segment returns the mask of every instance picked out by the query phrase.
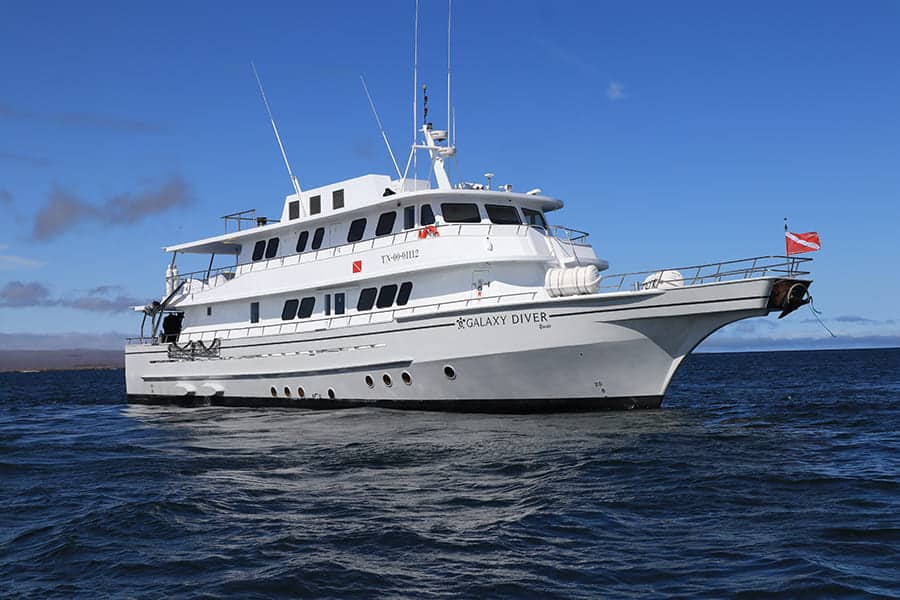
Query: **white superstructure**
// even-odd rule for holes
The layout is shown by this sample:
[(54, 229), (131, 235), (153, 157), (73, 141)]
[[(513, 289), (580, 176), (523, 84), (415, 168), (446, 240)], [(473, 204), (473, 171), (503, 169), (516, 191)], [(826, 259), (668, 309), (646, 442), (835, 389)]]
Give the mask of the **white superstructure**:
[[(136, 402), (331, 406), (378, 405), (407, 408), (503, 412), (658, 406), (679, 363), (709, 334), (728, 323), (778, 310), (785, 314), (805, 302), (808, 280), (800, 258), (774, 256), (607, 276), (607, 261), (597, 257), (584, 232), (548, 224), (548, 214), (563, 207), (562, 202), (533, 190), (524, 194), (488, 185), (451, 183), (444, 164), (457, 153), (446, 132), (424, 123), (412, 148), (426, 151), (430, 160), (427, 180), (371, 174), (303, 191), (291, 173), (295, 193), (286, 197), (278, 222), (248, 217), (247, 212), (228, 215), (224, 234), (165, 248), (173, 256), (166, 272), (166, 295), (145, 307), (141, 335), (126, 345), (126, 380), (129, 399)], [(186, 254), (209, 255), (209, 268), (195, 273), (178, 272), (177, 257)]]

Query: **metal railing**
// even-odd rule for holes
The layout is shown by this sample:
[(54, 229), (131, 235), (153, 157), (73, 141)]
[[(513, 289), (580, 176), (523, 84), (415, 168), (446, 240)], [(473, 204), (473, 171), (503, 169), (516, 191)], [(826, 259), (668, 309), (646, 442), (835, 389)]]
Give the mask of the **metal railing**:
[(647, 271), (608, 275), (604, 275), (600, 289), (607, 292), (611, 291), (653, 289), (667, 284), (673, 286), (688, 286), (709, 283), (769, 276), (781, 276), (792, 277), (810, 275), (809, 271), (799, 268), (805, 263), (813, 259), (806, 257), (770, 255), (680, 267), (672, 267)]
[[(587, 240), (590, 234), (587, 232), (582, 231), (557, 225), (549, 225), (545, 228), (549, 234), (555, 238), (575, 244), (587, 245)], [(539, 226), (535, 226), (542, 230)]]

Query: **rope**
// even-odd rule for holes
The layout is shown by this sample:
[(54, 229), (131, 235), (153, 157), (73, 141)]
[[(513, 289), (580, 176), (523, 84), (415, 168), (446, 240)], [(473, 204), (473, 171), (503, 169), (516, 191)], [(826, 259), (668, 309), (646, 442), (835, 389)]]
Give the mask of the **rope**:
[(836, 338), (837, 336), (828, 328), (820, 317), (823, 313), (815, 308), (813, 303), (813, 299), (812, 295), (807, 292), (809, 299), (809, 306), (814, 316), (819, 323), (831, 337)]

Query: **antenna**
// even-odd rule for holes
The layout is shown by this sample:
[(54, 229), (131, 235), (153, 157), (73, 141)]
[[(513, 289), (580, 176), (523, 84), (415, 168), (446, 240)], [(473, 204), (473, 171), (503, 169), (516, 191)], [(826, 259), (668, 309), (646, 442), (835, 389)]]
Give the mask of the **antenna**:
[(448, 9), (447, 60), (447, 126), (450, 130), (451, 122), (451, 27), (452, 19), (451, 21), (452, 0), (448, 0)]
[(413, 126), (412, 155), (414, 179), (417, 179), (417, 153), (415, 147), (417, 140), (417, 105), (418, 85), (417, 81), (418, 77), (418, 35), (419, 13), (419, 0), (416, 0), (415, 9), (414, 42), (414, 71), (413, 94), (413, 103), (412, 122)]
[(377, 124), (397, 173), (398, 177), (402, 177), (402, 175), (398, 164), (396, 160), (390, 144), (385, 132), (373, 100), (368, 90), (364, 77), (361, 74), (360, 78)]
[[(250, 62), (251, 66), (258, 84), (265, 107), (269, 118), (286, 167), (296, 194), (299, 200), (301, 192), (298, 180), (293, 173), (290, 165), (275, 122), (266, 97), (262, 83), (253, 61)], [(302, 202), (301, 204), (301, 212), (302, 210)]]

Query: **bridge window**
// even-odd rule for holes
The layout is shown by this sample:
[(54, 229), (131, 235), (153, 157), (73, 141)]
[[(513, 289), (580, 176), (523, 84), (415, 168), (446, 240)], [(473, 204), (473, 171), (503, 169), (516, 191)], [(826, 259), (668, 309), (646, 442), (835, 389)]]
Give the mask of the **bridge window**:
[(357, 308), (358, 311), (366, 311), (371, 310), (374, 305), (377, 293), (377, 288), (371, 287), (373, 288), (365, 288), (361, 290), (358, 301)]
[(324, 238), (325, 231), (323, 227), (319, 227), (314, 231), (311, 247), (314, 250), (318, 250), (322, 245)]
[(250, 305), (250, 323), (259, 323), (259, 313), (260, 315), (259, 306), (259, 302), (251, 302)]
[(265, 259), (270, 259), (276, 256), (277, 254), (279, 243), (280, 238), (276, 238), (269, 239), (266, 247), (265, 254)]
[(289, 219), (293, 220), (299, 218), (299, 201), (291, 201), (289, 204)]
[(542, 212), (526, 208), (522, 209), (527, 224), (547, 228), (547, 224), (542, 213)]
[(308, 318), (312, 315), (315, 303), (315, 297), (304, 297), (300, 302), (297, 318), (303, 319)]
[(521, 224), (521, 220), (515, 207), (510, 205), (500, 205), (486, 204), (485, 207), (489, 220), (495, 224)]
[(441, 203), (441, 211), (444, 221), (451, 223), (480, 223), (481, 219), (477, 205), (470, 203)]
[(392, 232), (396, 219), (396, 211), (392, 211), (390, 212), (382, 213), (379, 218), (376, 228), (375, 235), (380, 236), (386, 235)]
[(332, 192), (332, 205), (333, 209), (340, 209), (344, 207), (344, 189), (339, 189)]
[(391, 306), (394, 302), (397, 292), (398, 286), (395, 284), (390, 284), (381, 287), (377, 299), (376, 306), (379, 308), (386, 308)]
[(409, 299), (412, 289), (412, 282), (405, 282), (400, 285), (399, 292), (396, 299), (396, 304), (399, 306), (405, 306)]
[(264, 255), (266, 247), (266, 240), (260, 240), (255, 243), (254, 249), (252, 255), (252, 260), (257, 261), (262, 259)]
[(406, 230), (411, 229), (415, 227), (415, 206), (408, 206), (403, 209), (404, 218), (403, 229)]
[(309, 236), (309, 231), (303, 231), (299, 234), (296, 246), (296, 252), (301, 253), (305, 250), (308, 242)]
[(296, 299), (290, 299), (285, 302), (281, 316), (282, 320), (291, 320), (296, 317), (299, 304), (299, 301)]
[(435, 223), (435, 217), (432, 209), (430, 204), (423, 204), (420, 209), (420, 225), (423, 226), (430, 225)]
[(321, 198), (320, 194), (315, 196), (311, 196), (309, 200), (310, 208), (310, 215), (320, 214), (321, 210)]
[(359, 218), (351, 222), (347, 238), (347, 242), (350, 243), (358, 241), (363, 238), (367, 222), (367, 218)]

